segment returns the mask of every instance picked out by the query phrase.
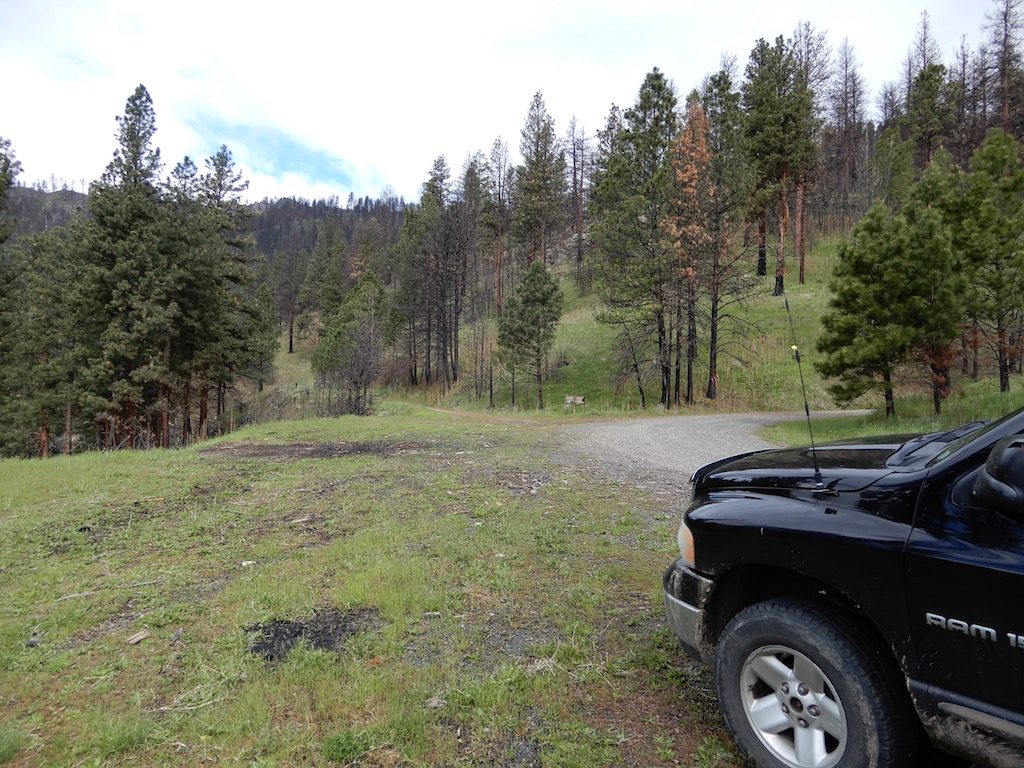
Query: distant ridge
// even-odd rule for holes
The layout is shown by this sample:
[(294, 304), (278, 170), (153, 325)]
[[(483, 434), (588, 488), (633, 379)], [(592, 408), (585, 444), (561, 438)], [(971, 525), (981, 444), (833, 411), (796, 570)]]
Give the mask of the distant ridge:
[(15, 220), (15, 237), (35, 234), (67, 223), (77, 209), (87, 209), (88, 195), (70, 190), (60, 190), (49, 192), (29, 187), (16, 186), (9, 189), (8, 212)]

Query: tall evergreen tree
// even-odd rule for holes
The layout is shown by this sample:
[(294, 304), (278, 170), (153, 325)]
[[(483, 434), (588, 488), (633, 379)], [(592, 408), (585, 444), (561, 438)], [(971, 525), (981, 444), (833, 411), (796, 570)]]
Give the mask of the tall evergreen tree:
[(1024, 130), (1024, 93), (1024, 75), (1021, 58), (1020, 39), (1024, 24), (1021, 0), (998, 0), (986, 16), (986, 28), (989, 34), (990, 50), (997, 78), (999, 109), (999, 123), (1004, 131), (1021, 138)]
[[(698, 286), (705, 265), (713, 259), (716, 245), (712, 208), (716, 191), (710, 168), (712, 160), (708, 120), (695, 92), (687, 100), (685, 117), (674, 146), (672, 159), (675, 176), (674, 209), (669, 228), (676, 240), (678, 259), (676, 267), (676, 374), (673, 394), (678, 403), (680, 399), (683, 335), (686, 326), (685, 403), (694, 403), (694, 366), (696, 361), (698, 332), (697, 323)], [(709, 366), (709, 397), (715, 397), (717, 350), (712, 349), (714, 356)], [(717, 323), (713, 339), (717, 343)]]
[[(44, 458), (50, 455), (52, 445), (61, 433), (60, 451), (70, 453), (73, 447), (72, 439), (82, 413), (88, 412), (92, 404), (85, 376), (90, 360), (98, 353), (96, 339), (90, 336), (83, 318), (99, 308), (85, 291), (81, 245), (86, 222), (77, 216), (68, 226), (56, 228), (20, 240), (12, 255), (17, 264), (17, 302), (9, 308), (8, 319), (14, 331), (4, 341), (8, 356), (0, 372), (0, 387), (8, 408), (0, 409), (6, 452), (17, 454), (33, 453)], [(29, 433), (35, 437), (31, 449), (27, 438)]]
[(324, 220), (318, 231), (314, 247), (304, 274), (297, 305), (310, 316), (303, 319), (301, 325), (314, 325), (317, 333), (328, 318), (339, 308), (350, 285), (345, 273), (347, 250), (340, 223), (335, 217)]
[(17, 270), (4, 246), (13, 229), (13, 223), (7, 211), (7, 197), (9, 188), (13, 185), (20, 170), (20, 165), (16, 159), (9, 140), (0, 137), (0, 449), (11, 438), (13, 425), (17, 418), (13, 392), (15, 386), (12, 373), (15, 362), (12, 345), (17, 324), (13, 317), (17, 302)]
[(892, 215), (878, 202), (854, 230), (851, 240), (841, 247), (832, 285), (833, 295), (829, 312), (821, 319), (824, 330), (817, 347), (826, 355), (817, 368), (825, 375), (839, 378), (832, 390), (839, 400), (848, 400), (881, 383), (888, 415), (894, 415), (893, 373), (897, 365), (914, 357), (927, 367), (936, 415), (941, 412), (942, 402), (949, 392), (953, 342), (958, 334), (964, 310), (962, 270), (943, 211), (949, 207), (953, 184), (948, 160), (940, 159), (927, 171), (900, 212)]
[(266, 303), (260, 299), (261, 284), (255, 266), (250, 232), (251, 212), (241, 199), (248, 185), (227, 147), (223, 145), (212, 156), (204, 161), (205, 171), (200, 178), (200, 197), (205, 218), (211, 223), (213, 236), (210, 242), (210, 259), (215, 278), (216, 298), (207, 330), (209, 334), (195, 356), (194, 364), (200, 399), (199, 437), (205, 437), (208, 423), (207, 398), (211, 390), (216, 396), (216, 415), (218, 419), (226, 414), (226, 391), (241, 377), (264, 378), (277, 341)]
[(812, 141), (813, 103), (811, 92), (801, 77), (792, 51), (780, 35), (771, 46), (763, 39), (758, 40), (750, 55), (743, 90), (743, 105), (747, 115), (746, 124), (747, 146), (756, 170), (757, 185), (755, 199), (759, 207), (775, 204), (778, 229), (774, 295), (780, 295), (784, 292), (785, 260), (785, 244), (790, 221), (789, 196), (797, 179), (805, 175), (814, 159), (814, 145)]
[(524, 163), (517, 169), (516, 180), (517, 203), (515, 211), (515, 221), (519, 237), (527, 247), (527, 261), (531, 264), (537, 260), (547, 263), (549, 252), (561, 229), (564, 219), (565, 183), (565, 159), (557, 137), (553, 118), (548, 113), (541, 93), (537, 92), (532, 99), (521, 135), (520, 150)]
[(101, 350), (91, 374), (98, 391), (106, 402), (106, 419), (102, 429), (106, 446), (136, 446), (147, 435), (150, 419), (154, 417), (155, 389), (170, 385), (169, 349), (180, 310), (175, 291), (179, 281), (177, 266), (180, 249), (167, 208), (161, 205), (159, 186), (160, 152), (153, 144), (156, 126), (151, 97), (141, 84), (127, 101), (124, 115), (118, 118), (117, 149), (102, 178), (90, 188), (89, 208), (93, 223), (87, 249), (92, 268), (93, 290), (103, 303), (103, 313), (94, 319)]
[(575, 247), (575, 274), (577, 286), (582, 295), (590, 291), (590, 270), (585, 261), (585, 238), (587, 207), (587, 184), (590, 162), (590, 142), (583, 128), (578, 126), (574, 116), (570, 124), (567, 141), (570, 154), (570, 207), (571, 225)]
[(913, 330), (912, 347), (928, 368), (935, 414), (940, 415), (943, 401), (950, 393), (952, 384), (951, 371), (954, 354), (953, 342), (958, 337), (964, 315), (964, 283), (962, 258), (954, 249), (949, 219), (942, 212), (950, 205), (949, 198), (954, 193), (955, 177), (948, 154), (944, 153), (927, 170), (912, 192), (910, 200), (901, 213), (906, 222), (908, 234), (903, 279), (890, 299), (900, 312), (902, 323)]
[(507, 144), (499, 138), (493, 143), (488, 159), (486, 178), (486, 195), (484, 203), (483, 222), (489, 247), (493, 253), (493, 277), (496, 308), (501, 311), (504, 304), (504, 294), (505, 274), (509, 268), (510, 239), (512, 230), (512, 194), (515, 171), (510, 164)]
[(922, 170), (928, 166), (936, 152), (945, 144), (953, 133), (958, 97), (956, 85), (948, 80), (946, 68), (940, 64), (930, 64), (918, 72), (912, 83), (909, 95), (906, 119), (908, 135), (915, 147), (915, 165)]
[(734, 311), (757, 291), (757, 284), (746, 265), (741, 230), (753, 183), (744, 131), (744, 117), (740, 107), (741, 94), (734, 87), (732, 78), (727, 70), (722, 70), (706, 82), (701, 99), (706, 114), (710, 160), (707, 170), (712, 193), (705, 204), (712, 246), (700, 270), (708, 304), (708, 345), (709, 365), (706, 398), (717, 398), (717, 361), (722, 348), (723, 330), (735, 330), (737, 317)]
[(816, 148), (820, 145), (822, 121), (827, 85), (831, 75), (831, 52), (824, 32), (818, 31), (809, 22), (804, 21), (797, 26), (790, 43), (795, 68), (794, 89), (798, 97), (796, 114), (799, 121), (803, 148), (795, 148), (798, 157), (794, 172), (794, 250), (798, 265), (798, 281), (802, 286), (805, 282), (807, 198), (816, 181), (819, 163)]
[(834, 192), (833, 210), (838, 212), (838, 225), (845, 230), (851, 217), (857, 218), (867, 205), (866, 196), (858, 195), (867, 176), (866, 161), (866, 135), (865, 86), (854, 50), (847, 38), (838, 47), (835, 69), (829, 93), (829, 132), (823, 146), (825, 169)]
[(678, 128), (675, 94), (669, 82), (659, 70), (655, 69), (645, 77), (634, 106), (625, 112), (621, 131), (614, 137), (607, 137), (610, 152), (603, 156), (594, 199), (596, 218), (594, 232), (601, 254), (599, 266), (599, 291), (617, 323), (625, 311), (635, 315), (642, 325), (652, 330), (657, 344), (657, 362), (661, 380), (661, 404), (671, 406), (671, 381), (673, 350), (671, 326), (674, 315), (672, 288), (675, 282), (676, 254), (670, 219), (674, 194), (674, 175), (671, 163), (671, 150)]
[(953, 223), (954, 237), (962, 252), (969, 277), (970, 309), (992, 338), (998, 370), (1000, 391), (1005, 392), (1010, 388), (1011, 362), (1019, 354), (1020, 338), (1013, 338), (1024, 312), (1024, 170), (1019, 143), (1001, 129), (994, 129), (973, 156), (964, 197)]

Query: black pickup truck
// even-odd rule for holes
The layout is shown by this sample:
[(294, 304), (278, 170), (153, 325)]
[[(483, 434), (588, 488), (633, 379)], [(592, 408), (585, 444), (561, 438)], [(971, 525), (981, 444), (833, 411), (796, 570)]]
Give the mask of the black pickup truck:
[(947, 433), (844, 441), (811, 449), (768, 450), (735, 456), (702, 467), (692, 478), (694, 498), (679, 527), (680, 558), (664, 573), (664, 599), (669, 625), (687, 652), (712, 666), (723, 718), (741, 750), (762, 768), (894, 768), (920, 764), (922, 750), (940, 749), (991, 766), (1024, 766), (1024, 409), (991, 424), (973, 423)]

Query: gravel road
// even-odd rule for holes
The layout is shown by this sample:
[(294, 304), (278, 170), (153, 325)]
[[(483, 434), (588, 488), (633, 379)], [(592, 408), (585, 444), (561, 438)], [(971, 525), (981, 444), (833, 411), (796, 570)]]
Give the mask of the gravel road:
[(668, 416), (641, 419), (592, 422), (572, 426), (563, 430), (563, 447), (557, 457), (559, 461), (620, 482), (639, 486), (658, 493), (689, 493), (688, 479), (694, 470), (715, 459), (746, 451), (776, 447), (755, 435), (758, 430), (777, 421), (801, 418), (801, 414), (786, 413), (760, 414), (721, 414), (698, 416)]

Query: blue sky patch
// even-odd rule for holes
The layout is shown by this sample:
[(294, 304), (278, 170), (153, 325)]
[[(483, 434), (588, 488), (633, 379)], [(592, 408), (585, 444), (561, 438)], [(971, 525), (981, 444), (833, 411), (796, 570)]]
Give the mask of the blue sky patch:
[(228, 123), (210, 115), (199, 115), (190, 125), (215, 148), (225, 143), (237, 158), (245, 156), (252, 172), (272, 177), (279, 180), (289, 173), (302, 176), (312, 181), (347, 188), (352, 186), (352, 175), (344, 160), (321, 149), (307, 146), (292, 136), (274, 127)]

